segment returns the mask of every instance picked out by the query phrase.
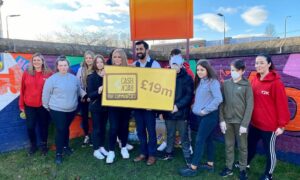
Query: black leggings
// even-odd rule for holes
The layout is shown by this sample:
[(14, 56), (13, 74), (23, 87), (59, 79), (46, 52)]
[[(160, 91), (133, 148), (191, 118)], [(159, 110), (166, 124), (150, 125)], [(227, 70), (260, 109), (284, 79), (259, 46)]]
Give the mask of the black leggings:
[(114, 151), (116, 143), (117, 136), (118, 136), (122, 144), (122, 147), (125, 147), (127, 143), (128, 139), (128, 135), (129, 131), (128, 130), (129, 126), (130, 110), (126, 108), (119, 108), (111, 107), (109, 108), (108, 109), (108, 113), (110, 126), (109, 133), (109, 149), (110, 151)]
[(64, 112), (52, 110), (50, 110), (50, 114), (54, 122), (56, 129), (56, 135), (55, 139), (56, 145), (56, 153), (61, 155), (64, 147), (69, 147), (69, 127), (75, 115), (75, 111), (71, 112)]
[(91, 113), (92, 117), (93, 127), (92, 137), (93, 149), (96, 150), (100, 148), (98, 147), (103, 147), (104, 145), (105, 140), (105, 136), (107, 120), (108, 116), (107, 111), (92, 111)]
[(248, 165), (254, 157), (256, 153), (257, 143), (258, 145), (259, 140), (262, 140), (264, 149), (267, 157), (267, 163), (265, 169), (265, 174), (272, 174), (275, 168), (277, 159), (276, 158), (275, 146), (276, 142), (276, 137), (275, 132), (267, 131), (263, 131), (255, 127), (250, 125), (249, 127), (248, 140)]
[(27, 106), (25, 105), (26, 122), (27, 126), (27, 130), (31, 146), (35, 147), (37, 146), (36, 131), (36, 126), (38, 126), (39, 130), (39, 136), (41, 140), (42, 145), (46, 145), (47, 144), (48, 132), (49, 121), (50, 117), (49, 118), (49, 113), (43, 106), (37, 107), (33, 107)]
[(81, 108), (80, 106), (82, 121), (82, 128), (84, 131), (85, 136), (89, 135), (89, 116), (88, 118), (89, 110), (89, 102), (80, 102)]

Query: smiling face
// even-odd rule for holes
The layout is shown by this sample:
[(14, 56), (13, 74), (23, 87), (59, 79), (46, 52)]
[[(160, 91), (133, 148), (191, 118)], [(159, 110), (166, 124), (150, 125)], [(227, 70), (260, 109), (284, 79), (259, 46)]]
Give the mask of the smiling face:
[(122, 58), (120, 53), (116, 52), (114, 52), (112, 58), (112, 64), (114, 65), (121, 66), (122, 64)]
[(258, 73), (263, 75), (268, 73), (269, 71), (269, 69), (271, 65), (271, 63), (268, 63), (266, 58), (262, 56), (258, 56), (258, 58), (257, 56), (255, 62), (255, 66), (257, 73)]
[(85, 56), (85, 62), (87, 65), (88, 66), (92, 66), (93, 62), (93, 58), (92, 55), (88, 54), (86, 55)]
[(145, 58), (148, 52), (148, 50), (146, 50), (143, 44), (138, 44), (140, 45), (136, 45), (136, 55), (138, 59), (142, 59), (141, 60)]
[(41, 70), (42, 69), (43, 61), (39, 56), (35, 56), (34, 58), (33, 56), (32, 63), (32, 64), (35, 70)]
[(102, 70), (104, 67), (104, 63), (102, 59), (101, 58), (97, 58), (96, 61), (96, 66), (98, 70)]
[(207, 77), (207, 73), (208, 75), (207, 71), (203, 66), (199, 65), (197, 67), (197, 74), (199, 78), (203, 79), (203, 78)]
[(59, 73), (64, 74), (66, 74), (67, 73), (69, 69), (69, 65), (67, 61), (58, 61), (57, 68)]

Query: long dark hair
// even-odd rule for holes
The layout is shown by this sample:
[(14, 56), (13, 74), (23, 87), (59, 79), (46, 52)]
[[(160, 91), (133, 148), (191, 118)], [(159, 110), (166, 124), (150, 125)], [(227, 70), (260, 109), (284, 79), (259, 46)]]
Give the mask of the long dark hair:
[(97, 72), (99, 70), (97, 66), (97, 59), (101, 59), (104, 65), (106, 64), (105, 61), (104, 57), (102, 55), (98, 54), (96, 55), (95, 56), (92, 68), (92, 70)]
[(264, 57), (269, 65), (269, 63), (271, 63), (271, 67), (270, 65), (269, 70), (275, 70), (275, 67), (270, 55), (262, 53), (260, 54), (259, 54), (255, 57)]
[[(201, 66), (206, 69), (207, 73), (207, 77), (209, 80), (218, 79), (217, 75), (215, 71), (208, 61), (209, 60), (199, 60), (197, 63), (196, 67)], [(200, 79), (197, 74), (195, 80), (195, 86), (193, 87), (197, 88), (200, 83), (201, 79)]]

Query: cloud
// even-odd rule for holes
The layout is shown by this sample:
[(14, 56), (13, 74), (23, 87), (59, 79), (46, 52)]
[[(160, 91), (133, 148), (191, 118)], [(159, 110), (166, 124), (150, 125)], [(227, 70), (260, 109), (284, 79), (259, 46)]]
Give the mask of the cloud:
[(257, 33), (259, 34), (240, 34), (232, 36), (232, 38), (241, 38), (256, 37), (265, 37), (265, 34), (261, 34)]
[(231, 14), (233, 14), (237, 12), (239, 10), (237, 8), (225, 7), (219, 7), (217, 10), (218, 13)]
[[(194, 19), (199, 20), (200, 20), (211, 29), (218, 32), (223, 32), (224, 30), (224, 25), (223, 18), (215, 14), (209, 13), (205, 13), (207, 14), (200, 14), (195, 16)], [(226, 31), (230, 30), (230, 28), (225, 21), (225, 29)]]
[(104, 23), (109, 24), (117, 24), (121, 23), (121, 21), (110, 19), (104, 19)]
[(241, 15), (242, 19), (244, 19), (245, 22), (253, 26), (258, 26), (262, 24), (266, 21), (268, 14), (266, 10), (261, 6), (255, 6), (250, 8)]

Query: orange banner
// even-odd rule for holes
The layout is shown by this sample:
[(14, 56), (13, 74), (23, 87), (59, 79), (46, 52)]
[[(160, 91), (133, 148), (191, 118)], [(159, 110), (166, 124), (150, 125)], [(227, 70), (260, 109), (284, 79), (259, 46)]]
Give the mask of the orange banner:
[(131, 32), (131, 40), (142, 40), (165, 39), (185, 39), (193, 37), (193, 0), (130, 0), (130, 10)]

